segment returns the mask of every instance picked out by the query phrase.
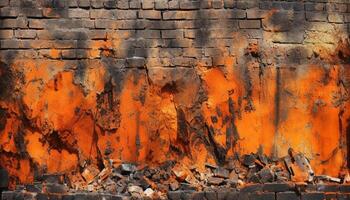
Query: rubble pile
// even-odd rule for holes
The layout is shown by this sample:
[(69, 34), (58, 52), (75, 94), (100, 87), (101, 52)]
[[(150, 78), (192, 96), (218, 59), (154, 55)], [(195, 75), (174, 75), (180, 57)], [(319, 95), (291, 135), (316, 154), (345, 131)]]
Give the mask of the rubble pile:
[(204, 167), (189, 166), (173, 161), (168, 161), (156, 167), (144, 166), (139, 166), (129, 163), (118, 163), (110, 159), (106, 159), (102, 170), (95, 166), (87, 164), (80, 173), (47, 175), (42, 176), (40, 180), (31, 185), (22, 186), (18, 186), (18, 190), (23, 190), (31, 192), (56, 193), (74, 193), (81, 192), (113, 194), (126, 197), (132, 197), (136, 199), (166, 199), (168, 191), (201, 191), (222, 190), (230, 188), (243, 188), (252, 183), (262, 184), (275, 182), (279, 183), (288, 182), (302, 182), (310, 184), (331, 183), (329, 182), (340, 183), (347, 180), (348, 178), (341, 179), (323, 175), (315, 175), (311, 167), (308, 159), (301, 153), (297, 153), (289, 149), (288, 155), (278, 159), (269, 157), (259, 152), (236, 157), (221, 166), (214, 164), (206, 163)]

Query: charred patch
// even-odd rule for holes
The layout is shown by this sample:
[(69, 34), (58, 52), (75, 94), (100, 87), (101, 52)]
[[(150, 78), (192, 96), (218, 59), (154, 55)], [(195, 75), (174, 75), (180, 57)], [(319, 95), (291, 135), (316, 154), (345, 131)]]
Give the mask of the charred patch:
[(170, 82), (172, 83), (168, 83), (161, 88), (161, 93), (167, 93), (171, 94), (178, 93), (178, 90), (175, 82)]
[[(117, 90), (113, 83), (111, 78), (109, 81), (105, 83), (104, 90), (101, 94), (97, 95), (97, 112), (96, 116), (97, 120), (97, 124), (101, 127), (106, 130), (114, 130), (118, 128), (120, 123), (120, 117), (121, 115), (119, 111), (120, 101), (117, 94), (121, 92), (121, 88), (120, 84)], [(116, 92), (116, 90), (119, 91), (119, 92)]]
[(208, 140), (210, 148), (211, 148), (217, 162), (218, 163), (221, 165), (223, 165), (226, 159), (227, 149), (226, 149), (215, 142), (214, 136), (215, 134), (213, 127), (206, 125), (206, 126), (208, 133)]
[(182, 144), (187, 145), (189, 144), (189, 128), (186, 119), (184, 111), (180, 108), (178, 108), (177, 111), (177, 125), (178, 129), (177, 130), (178, 138), (181, 142)]
[(48, 143), (50, 147), (50, 149), (54, 149), (60, 152), (64, 149), (68, 151), (70, 153), (78, 153), (78, 152), (74, 147), (73, 145), (69, 145), (62, 137), (58, 131), (53, 131), (53, 132), (46, 137), (45, 137), (44, 141)]
[(6, 124), (7, 115), (7, 111), (5, 109), (1, 109), (0, 107), (0, 131), (4, 129)]
[(2, 62), (0, 62), (0, 100), (5, 100), (12, 96), (14, 89), (14, 82), (15, 76), (9, 65), (6, 64)]

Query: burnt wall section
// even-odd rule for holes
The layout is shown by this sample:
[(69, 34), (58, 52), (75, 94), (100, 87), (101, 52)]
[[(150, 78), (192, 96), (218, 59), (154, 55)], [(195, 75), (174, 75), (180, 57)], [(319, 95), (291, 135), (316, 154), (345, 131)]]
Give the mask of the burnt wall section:
[(337, 176), (348, 170), (350, 103), (349, 97), (350, 79), (350, 47), (349, 43), (350, 21), (350, 3), (346, 0), (272, 1), (203, 0), (199, 1), (172, 0), (0, 0), (0, 168), (5, 168), (10, 175), (10, 186), (31, 182), (45, 173), (65, 173), (76, 178), (86, 169), (90, 167), (101, 170), (106, 163), (132, 162), (152, 165), (175, 159), (187, 165), (203, 166), (205, 162), (224, 165), (246, 153), (261, 151), (275, 157), (285, 156), (290, 147), (305, 154), (310, 160), (316, 173)]

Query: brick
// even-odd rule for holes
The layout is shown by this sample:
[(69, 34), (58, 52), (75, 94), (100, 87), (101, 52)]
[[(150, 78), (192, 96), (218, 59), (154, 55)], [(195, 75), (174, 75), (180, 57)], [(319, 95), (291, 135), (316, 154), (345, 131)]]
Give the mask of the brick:
[(108, 0), (104, 2), (104, 7), (108, 9), (113, 9), (117, 8), (117, 1), (113, 0)]
[(279, 32), (271, 33), (271, 35), (269, 36), (264, 35), (264, 38), (268, 38), (270, 40), (275, 43), (294, 44), (299, 44), (303, 42), (304, 38), (304, 32), (295, 30), (296, 31), (284, 32)]
[(68, 12), (68, 17), (71, 18), (89, 18), (90, 15), (88, 10), (80, 9), (69, 9)]
[(275, 193), (271, 192), (265, 193), (257, 192), (259, 193), (253, 193), (249, 195), (249, 200), (275, 200)]
[(224, 7), (224, 4), (223, 0), (213, 0), (212, 3), (212, 7), (215, 9), (219, 9)]
[(163, 10), (168, 9), (168, 1), (166, 0), (155, 0), (155, 9), (158, 9)]
[(305, 3), (305, 10), (308, 11), (321, 11), (325, 10), (325, 4), (323, 3)]
[(144, 67), (146, 63), (146, 62), (145, 58), (141, 57), (130, 57), (132, 58), (127, 58), (127, 61), (128, 67), (135, 68)]
[(99, 9), (104, 7), (104, 1), (100, 0), (91, 0), (90, 3), (92, 8), (98, 8)]
[(91, 10), (90, 13), (90, 18), (95, 19), (112, 19), (114, 17), (113, 12), (113, 11), (101, 9), (96, 9), (98, 10)]
[(55, 41), (53, 44), (53, 48), (62, 49), (68, 49), (77, 48), (77, 41), (75, 40), (58, 40), (59, 41)]
[(105, 39), (107, 38), (107, 34), (105, 30), (89, 30), (91, 31), (87, 32), (88, 38), (91, 39)]
[(1, 28), (25, 28), (29, 27), (27, 25), (27, 20), (24, 18), (18, 18), (16, 19), (6, 19), (0, 20)]
[(319, 12), (306, 12), (306, 17), (307, 21), (325, 21), (323, 22), (327, 21), (327, 13)]
[(344, 19), (344, 16), (342, 14), (336, 13), (329, 13), (328, 16), (328, 21), (334, 23), (343, 23)]
[(114, 11), (114, 17), (117, 19), (136, 19), (137, 17), (137, 11), (133, 10), (116, 10), (118, 11)]
[(183, 55), (186, 57), (193, 57), (198, 58), (202, 56), (202, 49), (200, 48), (184, 48), (183, 51)]
[(115, 31), (107, 32), (107, 38), (118, 39), (126, 39), (131, 37), (135, 35), (135, 31), (133, 30), (117, 30)]
[(330, 12), (339, 12), (343, 13), (347, 12), (347, 6), (346, 4), (332, 3), (327, 3), (326, 6), (326, 10)]
[(193, 43), (193, 41), (189, 39), (171, 39), (169, 45), (168, 43), (168, 47), (177, 48), (177, 47), (182, 48), (191, 47)]
[(36, 29), (43, 29), (45, 27), (44, 22), (42, 19), (30, 19), (28, 25), (29, 23), (29, 28)]
[(194, 66), (196, 62), (197, 61), (193, 58), (177, 57), (175, 58), (171, 58), (171, 62), (170, 60), (172, 66)]
[(39, 18), (43, 17), (43, 13), (42, 9), (34, 8), (22, 8), (21, 10), (21, 14), (22, 14), (29, 18)]
[[(68, 7), (71, 8), (77, 8), (78, 6), (78, 0), (71, 0), (66, 2)], [(58, 4), (57, 8), (58, 7), (63, 8), (65, 7), (64, 2), (57, 0), (55, 0), (56, 4)]]
[[(60, 194), (65, 193), (69, 190), (68, 189), (65, 185), (61, 184), (52, 183), (48, 183), (44, 185), (43, 190), (44, 192), (51, 193), (58, 193)], [(75, 50), (63, 50), (62, 53), (62, 57), (65, 58), (75, 58)]]
[(139, 18), (150, 19), (161, 19), (161, 13), (160, 11), (150, 10), (143, 10), (139, 11)]
[(146, 38), (146, 39), (150, 38), (153, 39), (160, 38), (160, 31), (158, 30), (140, 30), (136, 32), (136, 37)]
[(9, 39), (13, 37), (13, 30), (0, 30), (0, 39)]
[(171, 58), (178, 57), (182, 55), (182, 49), (180, 48), (161, 48), (160, 51), (160, 55), (158, 55), (162, 58)]
[(199, 9), (200, 7), (200, 1), (195, 1), (181, 0), (179, 5), (180, 9), (188, 10), (192, 10)]
[(128, 9), (129, 8), (129, 4), (128, 0), (121, 0), (117, 1), (117, 8), (122, 9)]
[[(77, 57), (76, 54), (76, 50), (62, 50), (61, 53), (63, 59), (75, 59)], [(50, 188), (49, 190), (55, 190), (59, 191), (59, 188), (55, 188), (57, 189)]]
[(142, 8), (145, 9), (153, 9), (154, 7), (154, 3), (155, 5), (154, 0), (142, 0), (141, 5), (142, 3)]
[(345, 193), (350, 193), (350, 185), (340, 185), (339, 188), (340, 192)]
[(324, 200), (325, 198), (325, 194), (321, 192), (309, 192), (307, 193), (302, 193), (301, 200)]
[(0, 1), (0, 7), (5, 7), (9, 5), (9, 0), (4, 0)]
[(32, 30), (15, 30), (15, 36), (16, 38), (27, 39), (34, 39), (36, 36), (36, 31)]
[(16, 192), (12, 191), (4, 191), (3, 193), (2, 191), (1, 198), (3, 200), (14, 200), (16, 195), (15, 196)]
[(205, 19), (242, 19), (246, 17), (246, 12), (243, 10), (239, 10), (235, 9), (231, 10), (221, 9), (216, 9), (214, 10), (203, 10), (199, 11), (201, 16)]
[(0, 44), (1, 49), (15, 49), (30, 48), (30, 46), (28, 42), (21, 40), (2, 40), (1, 39)]
[(248, 1), (242, 0), (240, 0), (236, 2), (236, 7), (239, 9), (247, 9), (257, 7), (259, 6), (259, 1), (255, 0)]
[(52, 48), (55, 42), (47, 40), (32, 40), (27, 44), (29, 48), (39, 49), (43, 49)]
[(44, 8), (43, 10), (42, 8), (43, 15), (44, 17), (49, 18), (59, 18), (68, 16), (68, 14), (67, 10), (58, 9)]
[(195, 11), (165, 11), (163, 14), (163, 19), (166, 20), (173, 20), (177, 19), (175, 20), (186, 19), (196, 19), (197, 15), (197, 12)]
[(245, 29), (257, 29), (261, 28), (261, 21), (259, 20), (240, 20), (239, 23), (239, 27)]
[(129, 7), (132, 9), (140, 9), (141, 7), (141, 0), (131, 0), (129, 3)]
[(168, 5), (169, 9), (179, 9), (180, 7), (180, 5), (179, 0), (172, 0), (168, 2)]
[(90, 6), (90, 0), (78, 0), (78, 6), (81, 8), (89, 8)]
[(296, 193), (294, 192), (279, 192), (281, 193), (276, 193), (276, 199), (279, 200), (300, 200), (300, 199)]
[(350, 198), (350, 193), (347, 193), (343, 194), (337, 194), (337, 200), (349, 200)]
[(0, 17), (17, 17), (19, 15), (19, 11), (18, 8), (6, 7), (2, 8), (0, 8)]
[(210, 0), (201, 0), (200, 3), (200, 8), (205, 9), (213, 8), (212, 7), (212, 1)]
[(227, 8), (234, 8), (236, 5), (234, 0), (224, 0), (224, 7)]
[(168, 39), (171, 38), (183, 38), (184, 33), (183, 32), (182, 30), (163, 30), (161, 31), (162, 35), (162, 38)]
[(266, 17), (269, 13), (265, 11), (257, 9), (248, 9), (247, 12), (247, 19), (261, 19)]

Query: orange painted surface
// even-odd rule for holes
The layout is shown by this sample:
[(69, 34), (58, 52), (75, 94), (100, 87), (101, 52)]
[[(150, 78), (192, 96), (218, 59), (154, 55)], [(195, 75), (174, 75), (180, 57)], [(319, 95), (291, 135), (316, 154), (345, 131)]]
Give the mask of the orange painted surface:
[[(116, 69), (100, 61), (94, 60), (85, 63), (80, 75), (77, 71), (78, 66), (67, 67), (68, 62), (57, 60), (15, 60), (10, 67), (13, 71), (23, 75), (13, 79), (14, 95), (0, 101), (0, 108), (5, 110), (6, 116), (3, 127), (0, 131), (1, 165), (7, 169), (11, 175), (12, 186), (17, 182), (33, 182), (34, 171), (49, 173), (77, 171), (87, 163), (98, 165), (100, 161), (108, 158), (118, 162), (133, 162), (141, 164), (156, 165), (167, 160), (179, 160), (184, 165), (196, 165), (203, 168), (205, 162), (214, 163), (233, 158), (234, 153), (245, 154), (262, 149), (266, 154), (280, 157), (286, 155), (289, 147), (301, 152), (311, 159), (311, 163), (316, 173), (338, 176), (341, 171), (346, 170), (349, 139), (346, 135), (350, 119), (350, 104), (348, 83), (350, 79), (350, 65), (333, 63), (338, 60), (325, 59), (327, 64), (308, 64), (296, 66), (292, 64), (264, 66), (262, 70), (257, 60), (246, 60), (242, 66), (242, 58), (247, 54), (258, 54), (262, 52), (257, 44), (249, 44), (237, 34), (237, 48), (232, 50), (233, 55), (220, 58), (225, 65), (211, 68), (205, 68), (199, 65), (193, 68), (151, 68), (147, 70), (141, 69)], [(118, 45), (118, 40), (108, 41), (92, 41), (91, 57), (98, 57), (100, 48), (106, 49)], [(324, 58), (336, 55), (330, 52), (322, 54)], [(102, 55), (109, 56), (111, 51), (101, 51)], [(57, 50), (50, 50), (53, 56), (58, 55)]]

